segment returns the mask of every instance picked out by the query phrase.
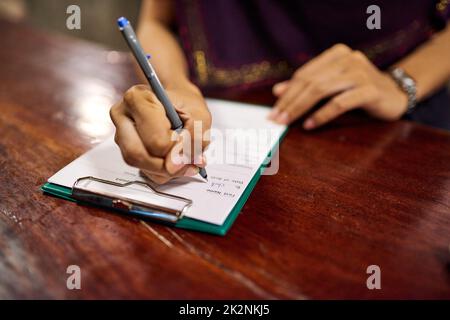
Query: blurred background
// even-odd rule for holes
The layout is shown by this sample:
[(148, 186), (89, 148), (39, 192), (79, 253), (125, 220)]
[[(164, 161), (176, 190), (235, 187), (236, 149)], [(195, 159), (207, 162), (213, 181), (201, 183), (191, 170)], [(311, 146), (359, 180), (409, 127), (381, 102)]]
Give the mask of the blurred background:
[[(121, 16), (125, 16), (136, 25), (141, 0), (31, 0), (0, 0), (0, 18), (16, 21), (22, 21), (35, 27), (49, 31), (53, 31), (78, 37), (88, 40), (98, 42), (116, 50), (126, 50), (126, 45), (116, 27), (116, 19)], [(66, 19), (70, 16), (66, 12), (67, 7), (71, 5), (78, 5), (81, 10), (81, 30), (69, 30), (66, 26)]]

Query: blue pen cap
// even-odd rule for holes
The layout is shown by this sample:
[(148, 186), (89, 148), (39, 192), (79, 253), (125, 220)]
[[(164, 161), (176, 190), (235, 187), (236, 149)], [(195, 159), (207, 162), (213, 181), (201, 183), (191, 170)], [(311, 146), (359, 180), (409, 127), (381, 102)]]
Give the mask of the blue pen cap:
[(129, 24), (129, 21), (124, 17), (120, 17), (119, 19), (118, 17), (117, 23), (120, 28), (122, 28)]

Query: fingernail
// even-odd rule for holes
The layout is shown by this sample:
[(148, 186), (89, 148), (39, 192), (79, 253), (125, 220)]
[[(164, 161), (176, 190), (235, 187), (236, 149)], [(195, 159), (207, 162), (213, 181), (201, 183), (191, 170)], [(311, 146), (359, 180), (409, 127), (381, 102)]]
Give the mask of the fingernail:
[(287, 112), (283, 112), (274, 120), (277, 122), (281, 124), (288, 124), (289, 122), (289, 114)]
[(199, 169), (196, 167), (189, 167), (184, 174), (184, 176), (190, 176), (188, 177), (195, 176), (197, 173), (198, 175)]
[(306, 120), (303, 125), (304, 129), (309, 130), (314, 128), (315, 127), (315, 123), (313, 119), (310, 118)]
[(273, 108), (268, 117), (268, 119), (273, 120), (279, 115), (279, 109), (277, 108)]

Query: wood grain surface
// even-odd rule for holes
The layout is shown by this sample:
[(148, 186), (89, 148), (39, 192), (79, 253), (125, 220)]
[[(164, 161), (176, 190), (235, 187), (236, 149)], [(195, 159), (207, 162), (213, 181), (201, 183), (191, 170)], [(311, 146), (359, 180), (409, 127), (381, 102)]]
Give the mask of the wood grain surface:
[[(114, 132), (108, 114), (109, 108), (127, 88), (138, 81), (127, 54), (111, 51), (91, 43), (34, 30), (25, 25), (0, 21), (2, 48), (0, 52), (0, 298), (182, 298), (272, 299), (363, 298), (450, 298), (450, 133), (407, 122), (384, 123), (362, 116), (345, 116), (322, 130), (307, 134), (298, 126), (293, 126), (281, 145), (279, 173), (273, 176), (263, 176), (228, 234), (222, 237), (171, 228), (153, 223), (146, 223), (99, 209), (85, 207), (42, 194), (39, 189), (49, 176)], [(68, 290), (66, 268), (73, 264), (81, 266), (82, 290)], [(375, 264), (381, 267), (381, 290), (368, 290), (366, 267)], [(253, 95), (253, 100), (270, 102), (270, 96)]]

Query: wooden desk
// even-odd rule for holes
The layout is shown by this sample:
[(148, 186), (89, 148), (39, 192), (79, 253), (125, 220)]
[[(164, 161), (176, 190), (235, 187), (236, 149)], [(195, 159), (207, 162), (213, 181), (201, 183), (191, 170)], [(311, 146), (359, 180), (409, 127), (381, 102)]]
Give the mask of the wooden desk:
[[(307, 134), (298, 126), (291, 129), (281, 146), (280, 171), (276, 176), (263, 176), (227, 236), (219, 237), (152, 224), (146, 225), (136, 220), (98, 209), (84, 207), (42, 194), (39, 189), (49, 176), (113, 132), (108, 115), (109, 106), (136, 80), (126, 55), (109, 51), (97, 45), (32, 30), (27, 26), (11, 24), (3, 21), (0, 25), (2, 32), (2, 48), (0, 58), (0, 298), (320, 298), (450, 298), (450, 134), (408, 122), (382, 123), (366, 118), (345, 117), (323, 130)], [(66, 267), (73, 264), (80, 265), (82, 272), (82, 290), (66, 290)], [(367, 290), (366, 267), (373, 264), (380, 265), (382, 290)]]

